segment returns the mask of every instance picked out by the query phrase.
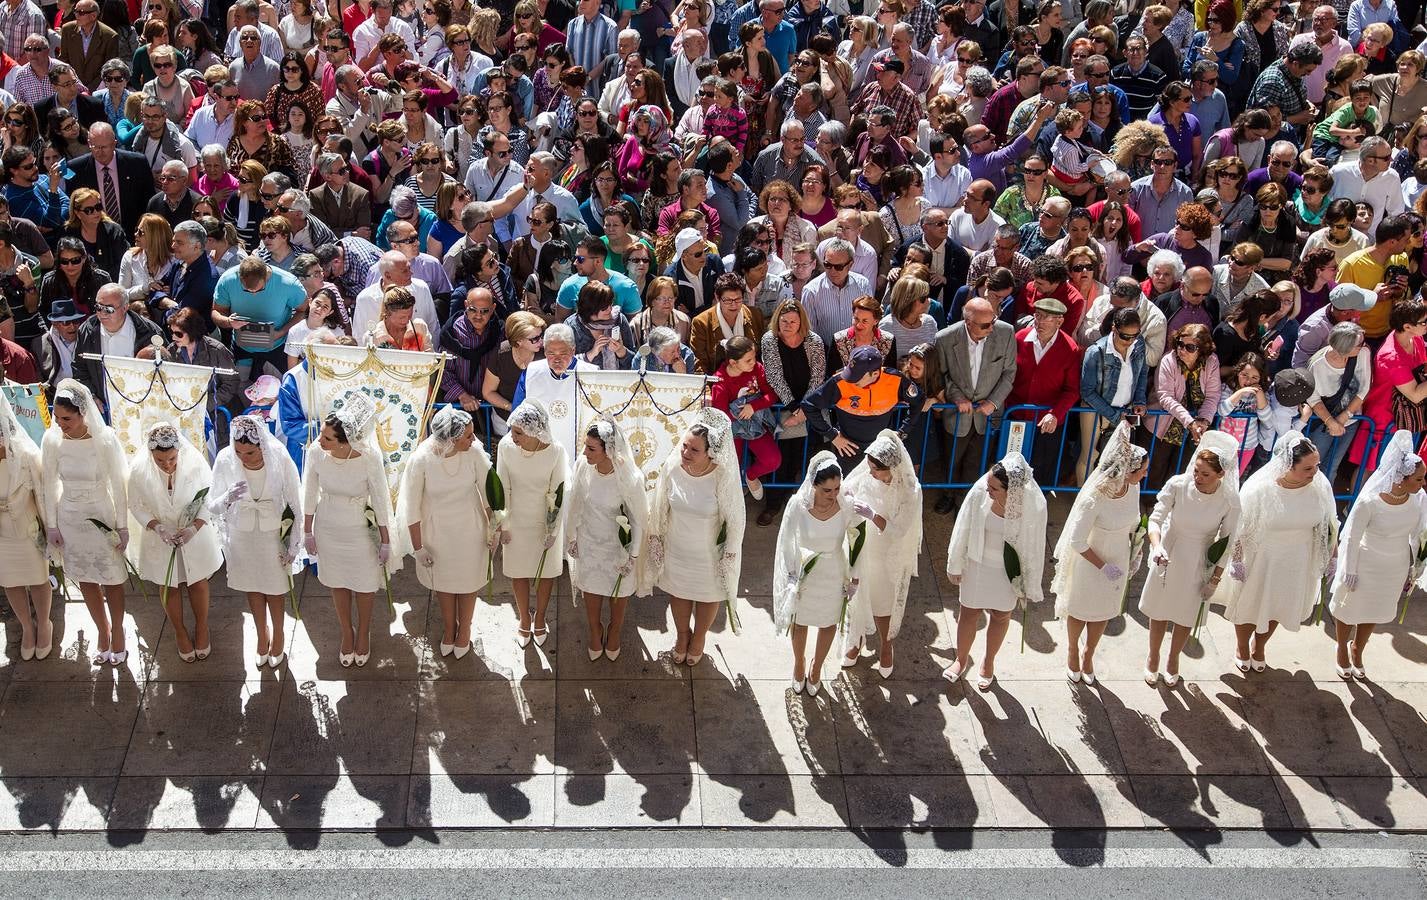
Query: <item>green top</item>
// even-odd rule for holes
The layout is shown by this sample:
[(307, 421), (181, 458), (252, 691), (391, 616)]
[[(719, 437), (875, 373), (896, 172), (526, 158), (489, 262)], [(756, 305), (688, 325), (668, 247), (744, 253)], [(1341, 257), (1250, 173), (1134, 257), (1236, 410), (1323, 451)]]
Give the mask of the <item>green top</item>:
[(1341, 129), (1349, 128), (1359, 121), (1368, 125), (1365, 136), (1377, 133), (1378, 112), (1375, 107), (1369, 106), (1361, 117), (1357, 115), (1350, 104), (1345, 104), (1318, 124), (1313, 130), (1313, 139), (1323, 139), (1335, 143), (1340, 143), (1340, 138), (1331, 133), (1330, 129), (1335, 126)]

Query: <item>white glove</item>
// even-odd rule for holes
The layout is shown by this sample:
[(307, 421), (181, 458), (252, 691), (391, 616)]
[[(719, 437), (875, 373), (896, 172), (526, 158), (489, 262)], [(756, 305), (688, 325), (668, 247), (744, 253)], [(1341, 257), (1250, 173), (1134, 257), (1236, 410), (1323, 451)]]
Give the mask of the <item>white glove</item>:
[(129, 532), (127, 528), (122, 528), (117, 531), (118, 537), (118, 543), (116, 548), (120, 554), (124, 553), (128, 545), (130, 537)]
[(617, 575), (623, 577), (628, 577), (632, 572), (634, 568), (634, 558), (630, 557), (616, 569)]
[(182, 547), (192, 540), (196, 534), (197, 530), (194, 526), (190, 525), (177, 532), (172, 535), (171, 542), (177, 547)]
[(172, 545), (174, 540), (175, 531), (162, 523), (158, 523), (153, 526), (151, 530), (155, 532), (162, 542)]
[(225, 508), (229, 507), (247, 494), (248, 489), (248, 485), (246, 481), (239, 481), (229, 488), (220, 499), (221, 506)]
[(285, 569), (290, 567), (295, 558), (291, 553), (285, 550), (279, 552), (279, 558), (280, 566)]
[(1102, 566), (1100, 570), (1107, 579), (1112, 582), (1118, 581), (1124, 575), (1124, 571), (1121, 567), (1108, 563)]
[(381, 543), (378, 547), (377, 557), (380, 564), (385, 567), (391, 556), (391, 547), (389, 543)]
[(501, 537), (503, 532), (496, 530), (490, 534), (487, 543), (489, 552), (493, 557), (502, 542)]
[(566, 549), (566, 555), (572, 559), (578, 559), (578, 546), (577, 539), (572, 538), (567, 544)]
[(512, 539), (512, 533), (506, 530), (500, 530), (500, 543), (503, 545), (508, 545)]
[(1347, 591), (1351, 592), (1357, 589), (1359, 578), (1358, 574), (1354, 572), (1349, 572), (1344, 574), (1342, 581), (1343, 586)]
[(1137, 554), (1130, 560), (1129, 577), (1133, 578), (1142, 566), (1144, 556)]
[(434, 566), (435, 559), (429, 548), (423, 547), (414, 551), (413, 555), (417, 563), (424, 568), (430, 568)]
[(853, 509), (858, 515), (866, 519), (871, 520), (875, 518), (876, 514), (874, 510), (865, 502), (858, 500), (853, 500)]
[(1202, 600), (1207, 601), (1211, 598), (1216, 591), (1217, 587), (1215, 583), (1206, 581), (1202, 587), (1201, 586), (1200, 595)]
[(1337, 557), (1335, 556), (1329, 558), (1328, 564), (1324, 573), (1324, 578), (1331, 580), (1335, 575), (1337, 568)]
[(1242, 560), (1235, 560), (1231, 563), (1230, 570), (1230, 577), (1234, 580), (1241, 583), (1246, 580), (1246, 570)]
[(315, 536), (311, 531), (304, 534), (304, 548), (309, 557), (315, 557), (318, 555), (317, 544)]
[(58, 549), (64, 548), (64, 540), (61, 531), (57, 528), (49, 528), (46, 532), (47, 542)]
[(554, 546), (556, 539), (555, 533), (551, 532), (546, 535), (543, 542), (543, 550), (549, 550)]
[(1166, 551), (1161, 547), (1152, 554), (1152, 562), (1154, 566), (1161, 568), (1167, 568), (1170, 561)]

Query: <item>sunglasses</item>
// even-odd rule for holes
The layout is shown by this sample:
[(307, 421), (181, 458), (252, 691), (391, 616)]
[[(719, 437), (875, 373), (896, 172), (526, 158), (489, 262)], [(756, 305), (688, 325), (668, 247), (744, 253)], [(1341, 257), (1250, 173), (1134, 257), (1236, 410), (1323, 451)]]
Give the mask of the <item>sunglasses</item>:
[(1245, 177), (1246, 172), (1238, 170), (1232, 171), (1225, 170), (1218, 173), (1218, 177), (1238, 179)]
[(824, 262), (824, 267), (829, 270), (841, 272), (847, 270), (852, 264), (850, 260), (849, 262), (838, 264), (839, 263)]
[(470, 39), (462, 38), (448, 42), (449, 46), (469, 46), (471, 43)]
[(1151, 163), (1152, 165), (1157, 167), (1162, 166), (1173, 166), (1177, 164), (1177, 159), (1154, 158)]
[(1124, 332), (1116, 331), (1115, 334), (1121, 341), (1128, 342), (1133, 341), (1139, 337), (1139, 332), (1126, 333)]
[(1036, 169), (1026, 168), (1022, 170), (1024, 175), (1029, 176), (1034, 176), (1038, 177), (1046, 174), (1047, 169), (1039, 168)]
[(512, 151), (508, 149), (505, 150), (495, 151), (494, 156), (498, 158), (508, 158), (512, 155)]
[(1080, 273), (1089, 272), (1093, 272), (1096, 267), (1092, 264), (1077, 264), (1070, 267), (1071, 271)]
[(274, 201), (281, 195), (278, 193), (260, 192), (259, 194), (260, 198), (266, 201)]
[(402, 245), (415, 245), (419, 243), (419, 237), (407, 237), (405, 238), (392, 239), (390, 242), (393, 246)]
[(116, 305), (99, 304), (95, 307), (97, 312), (106, 315), (114, 315), (119, 309)]
[(1181, 341), (1176, 344), (1177, 349), (1189, 352), (1197, 353), (1201, 349), (1197, 343), (1190, 341)]
[(652, 261), (648, 258), (631, 258), (626, 260), (626, 265), (650, 265)]
[(103, 208), (101, 204), (96, 204), (88, 206), (82, 207), (77, 210), (83, 214), (92, 214), (103, 211)]
[(272, 231), (259, 232), (262, 239), (267, 239), (282, 236), (282, 232)]
[(1280, 210), (1283, 204), (1277, 203), (1265, 203), (1260, 206), (1260, 210), (1273, 211)]
[(83, 264), (84, 258), (82, 257), (58, 257), (58, 263), (63, 266), (77, 266)]
[(342, 45), (327, 45), (322, 48), (324, 52), (330, 54), (339, 52), (346, 49), (346, 47)]
[(103, 81), (107, 83), (125, 83), (129, 80), (126, 76), (120, 75), (107, 75), (103, 77)]
[(427, 158), (425, 159), (420, 159), (416, 160), (415, 165), (420, 166), (427, 166), (440, 165), (442, 161), (438, 158)]

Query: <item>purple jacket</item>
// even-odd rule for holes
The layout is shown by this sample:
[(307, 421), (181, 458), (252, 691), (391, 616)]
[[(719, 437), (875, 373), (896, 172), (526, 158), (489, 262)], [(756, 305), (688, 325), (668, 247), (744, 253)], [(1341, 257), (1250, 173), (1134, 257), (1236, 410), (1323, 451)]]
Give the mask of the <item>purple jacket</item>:
[(1007, 184), (1005, 169), (1029, 151), (1032, 145), (1030, 137), (1024, 132), (1004, 148), (984, 154), (968, 154), (966, 165), (973, 179), (985, 179), (991, 181), (999, 192), (1006, 190)]

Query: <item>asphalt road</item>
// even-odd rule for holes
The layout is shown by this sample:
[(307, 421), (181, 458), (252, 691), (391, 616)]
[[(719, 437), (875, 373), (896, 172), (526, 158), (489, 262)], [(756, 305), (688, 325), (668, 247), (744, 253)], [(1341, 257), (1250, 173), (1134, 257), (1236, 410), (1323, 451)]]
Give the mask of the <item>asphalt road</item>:
[(1275, 833), (1053, 832), (967, 831), (838, 833), (779, 830), (699, 831), (598, 830), (333, 833), (302, 836), (300, 843), (317, 849), (293, 850), (282, 832), (0, 835), (0, 897), (127, 898), (238, 896), (366, 897), (403, 898), (470, 894), (493, 897), (704, 897), (1019, 896), (1042, 898), (1185, 897), (1295, 898), (1374, 896), (1406, 898), (1427, 896), (1427, 839), (1420, 835)]

